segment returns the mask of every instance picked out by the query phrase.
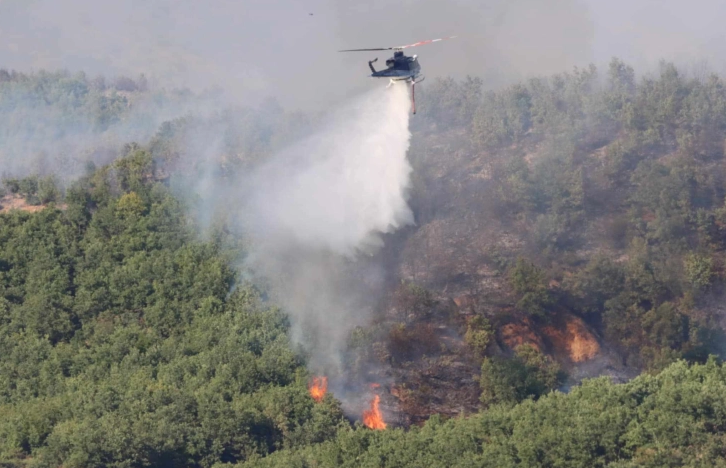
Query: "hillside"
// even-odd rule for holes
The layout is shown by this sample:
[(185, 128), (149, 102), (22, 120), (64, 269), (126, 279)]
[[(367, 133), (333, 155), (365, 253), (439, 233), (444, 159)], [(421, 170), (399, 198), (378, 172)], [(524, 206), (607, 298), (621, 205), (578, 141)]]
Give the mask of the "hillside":
[[(294, 338), (289, 317), (272, 301), (267, 284), (251, 284), (243, 263), (251, 248), (228, 211), (210, 212), (208, 184), (227, 187), (315, 126), (321, 116), (287, 112), (276, 105), (189, 113), (202, 99), (187, 92), (150, 91), (142, 80), (106, 81), (63, 72), (30, 74), (0, 72), (0, 115), (9, 122), (1, 141), (9, 141), (0, 156), (21, 166), (16, 151), (38, 151), (23, 174), (4, 174), (0, 205), (0, 465), (14, 466), (410, 466), (664, 466), (720, 466), (724, 434), (723, 305), (726, 211), (723, 167), (726, 136), (726, 86), (719, 75), (689, 77), (667, 62), (657, 74), (637, 78), (631, 67), (615, 59), (604, 72), (590, 67), (485, 93), (478, 79), (432, 81), (422, 88), (419, 112), (412, 121), (410, 202), (416, 223), (383, 237), (384, 247), (348, 268), (382, 267), (385, 289), (374, 301), (372, 321), (351, 331), (342, 360), (342, 375), (331, 375), (329, 392), (313, 399), (306, 388), (313, 382), (306, 352)], [(379, 402), (385, 431), (372, 431), (357, 423), (364, 414), (348, 411), (337, 390), (346, 386)], [(59, 150), (65, 159), (53, 160), (53, 122), (60, 114), (60, 140), (78, 142)], [(56, 163), (69, 169), (57, 178), (51, 169)], [(242, 202), (222, 198), (221, 208)], [(43, 124), (29, 129), (26, 118)], [(39, 134), (37, 146), (27, 132)]]
[(346, 428), (338, 432), (335, 439), (304, 448), (278, 452), (265, 459), (257, 459), (238, 466), (249, 467), (390, 467), (413, 466), (444, 467), (499, 467), (506, 466), (529, 467), (557, 466), (562, 467), (603, 467), (724, 466), (724, 368), (713, 362), (688, 368), (684, 363), (674, 364), (656, 377), (642, 376), (626, 384), (614, 385), (603, 379), (592, 380), (568, 394), (552, 393), (534, 402), (529, 400), (513, 407), (497, 406), (470, 417), (445, 420), (435, 415), (422, 428), (388, 430), (384, 432)]
[(280, 447), (319, 441), (331, 436), (343, 415), (333, 399), (317, 405), (308, 397), (301, 360), (292, 351), (286, 335), (286, 319), (280, 312), (261, 305), (254, 288), (240, 286), (230, 294), (236, 273), (229, 267), (231, 256), (218, 243), (197, 241), (182, 206), (163, 185), (143, 176), (153, 170), (149, 153), (137, 150), (107, 167), (94, 171), (67, 188), (63, 212), (53, 205), (32, 214), (22, 210), (0, 214), (0, 458), (5, 466), (114, 466), (124, 462), (139, 466), (210, 466), (213, 462), (243, 460), (254, 454), (263, 455)]
[[(673, 65), (663, 63), (659, 74), (636, 80), (633, 68), (615, 59), (604, 74), (593, 68), (527, 82), (500, 91), (483, 93), (477, 80), (437, 82), (427, 93), (420, 120), (416, 120), (410, 158), (414, 167), (412, 199), (418, 226), (391, 238), (385, 254), (393, 276), (424, 289), (433, 301), (433, 315), (423, 309), (401, 316), (396, 304), (401, 288), (380, 308), (388, 324), (413, 343), (431, 340), (420, 333), (422, 324), (432, 325), (440, 342), (414, 355), (440, 361), (432, 367), (404, 363), (412, 358), (394, 356), (392, 390), (405, 383), (409, 404), (451, 414), (472, 410), (477, 383), (466, 376), (480, 373), (475, 355), (508, 362), (521, 344), (536, 348), (567, 373), (552, 387), (567, 388), (583, 378), (606, 375), (621, 383), (644, 371), (656, 372), (678, 359), (703, 362), (709, 353), (722, 353), (723, 319), (724, 198), (725, 190), (723, 168), (726, 95), (722, 79), (714, 75), (696, 79), (683, 76)], [(448, 350), (447, 336), (468, 336), (469, 353)], [(470, 398), (463, 405), (459, 382), (468, 382)], [(454, 361), (460, 368), (452, 386), (450, 364)]]

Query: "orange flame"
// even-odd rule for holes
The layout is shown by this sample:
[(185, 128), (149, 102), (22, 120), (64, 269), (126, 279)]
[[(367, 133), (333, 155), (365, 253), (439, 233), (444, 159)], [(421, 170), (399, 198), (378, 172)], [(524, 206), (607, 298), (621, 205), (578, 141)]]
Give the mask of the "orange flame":
[(327, 386), (328, 384), (327, 377), (313, 377), (312, 382), (309, 386), (309, 392), (312, 398), (317, 402), (321, 402), (324, 396), (327, 391)]
[(363, 410), (363, 422), (365, 426), (371, 429), (378, 430), (384, 430), (387, 426), (383, 419), (382, 415), (379, 408), (380, 399), (380, 395), (375, 395), (374, 399), (371, 403), (371, 406), (369, 410)]

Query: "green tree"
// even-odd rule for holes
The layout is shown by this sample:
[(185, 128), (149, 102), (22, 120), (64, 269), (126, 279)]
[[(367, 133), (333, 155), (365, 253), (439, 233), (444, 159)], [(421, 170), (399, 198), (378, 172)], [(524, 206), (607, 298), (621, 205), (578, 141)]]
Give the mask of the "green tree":
[(558, 387), (563, 382), (564, 376), (558, 364), (530, 345), (521, 345), (516, 350), (515, 355), (512, 359), (486, 358), (482, 365), (480, 383), (482, 391), (481, 402), (486, 406), (501, 403), (513, 404), (528, 398), (537, 398)]
[(532, 263), (522, 258), (519, 258), (510, 273), (510, 281), (513, 288), (518, 297), (517, 308), (522, 311), (530, 315), (543, 318), (547, 316), (547, 308), (553, 304), (553, 300), (545, 282), (546, 277), (543, 271), (538, 267)]
[(702, 290), (710, 286), (714, 276), (713, 267), (713, 262), (712, 257), (704, 255), (700, 255), (693, 253), (689, 253), (684, 260), (684, 272), (687, 280), (692, 287), (697, 290)]
[(465, 342), (479, 355), (484, 355), (493, 337), (494, 332), (488, 320), (484, 317), (480, 315), (476, 315), (468, 321), (467, 328), (464, 337)]

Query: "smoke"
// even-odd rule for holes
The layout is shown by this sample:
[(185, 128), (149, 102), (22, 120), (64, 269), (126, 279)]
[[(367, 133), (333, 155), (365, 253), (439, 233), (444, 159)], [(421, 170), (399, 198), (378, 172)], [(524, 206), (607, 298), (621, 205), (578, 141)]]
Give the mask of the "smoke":
[[(0, 172), (7, 175), (54, 174), (68, 180), (83, 172), (86, 161), (107, 162), (118, 156), (122, 145), (134, 140), (158, 152), (165, 170), (177, 170), (171, 178), (176, 193), (199, 200), (198, 221), (207, 227), (221, 211), (251, 244), (244, 269), (258, 283), (268, 285), (274, 301), (292, 316), (293, 338), (310, 352), (312, 367), (340, 372), (341, 357), (349, 332), (357, 325), (367, 324), (384, 285), (384, 272), (371, 258), (382, 243), (380, 237), (414, 221), (406, 200), (411, 168), (406, 158), (411, 135), (409, 129), (410, 102), (408, 86), (401, 83), (386, 89), (380, 81), (376, 88), (339, 106), (301, 139), (268, 157), (269, 150), (312, 126), (295, 114), (285, 114), (274, 102), (261, 109), (226, 108), (215, 98), (166, 91), (122, 92), (79, 75), (40, 73), (37, 79), (7, 79), (0, 90), (0, 117), (5, 117), (0, 133)], [(122, 109), (106, 122), (97, 111), (110, 102), (119, 104)], [(50, 83), (46, 91), (38, 92), (33, 83)], [(231, 159), (233, 168), (225, 173), (223, 167)], [(287, 120), (303, 120), (288, 129)]]
[[(495, 87), (536, 74), (552, 73), (620, 56), (640, 69), (663, 58), (681, 61), (708, 59), (717, 70), (723, 69), (724, 31), (719, 21), (726, 9), (721, 1), (589, 0), (452, 0), (361, 0), (357, 2), (269, 0), (195, 2), (191, 0), (119, 0), (111, 3), (88, 0), (0, 0), (0, 67), (26, 71), (63, 68), (94, 74), (147, 76), (151, 89), (188, 85), (196, 90), (223, 87), (234, 99), (203, 104), (196, 99), (172, 99), (166, 94), (127, 96), (100, 86), (87, 108), (45, 106), (30, 90), (6, 88), (0, 100), (0, 173), (56, 172), (61, 168), (69, 178), (81, 171), (86, 160), (104, 162), (117, 155), (119, 146), (130, 141), (148, 142), (163, 123), (207, 108), (212, 114), (233, 103), (258, 104), (267, 96), (276, 96), (285, 105), (324, 110), (354, 92), (376, 85), (376, 89), (343, 106), (312, 136), (280, 153), (248, 175), (231, 177), (235, 190), (223, 185), (218, 171), (221, 160), (242, 160), (249, 155), (231, 154), (228, 143), (247, 131), (222, 112), (214, 122), (185, 137), (184, 164), (201, 169), (181, 190), (204, 196), (203, 223), (218, 209), (231, 210), (253, 244), (246, 265), (258, 281), (269, 283), (275, 300), (292, 315), (295, 339), (311, 349), (313, 367), (336, 369), (348, 331), (367, 320), (385, 278), (368, 255), (381, 245), (380, 236), (413, 221), (405, 199), (411, 170), (407, 162), (409, 103), (404, 85), (385, 90), (366, 78), (366, 64), (375, 54), (337, 54), (337, 49), (390, 46), (456, 34), (457, 40), (416, 49), (426, 76), (482, 76), (486, 87)], [(98, 125), (98, 116), (111, 103), (126, 108), (119, 120)], [(76, 92), (65, 88), (59, 102)]]
[(203, 118), (220, 107), (220, 100), (215, 96), (142, 89), (132, 92), (118, 91), (112, 86), (106, 86), (104, 79), (89, 80), (83, 73), (72, 75), (66, 72), (50, 73), (46, 72), (30, 75), (10, 75), (0, 69), (0, 176), (23, 176), (28, 174), (53, 175), (63, 180), (72, 180), (84, 172), (87, 163), (106, 164), (116, 158), (124, 144), (132, 142), (145, 143), (153, 136), (163, 122), (192, 114)]
[(356, 2), (271, 0), (215, 0), (203, 3), (187, 0), (118, 0), (110, 3), (91, 0), (0, 0), (0, 67), (22, 70), (68, 68), (94, 74), (138, 76), (142, 72), (153, 82), (164, 86), (223, 87), (247, 105), (266, 96), (276, 96), (285, 106), (324, 109), (343, 98), (353, 89), (361, 91), (372, 84), (365, 80), (366, 64), (375, 54), (337, 54), (337, 49), (393, 46), (441, 36), (458, 35), (458, 40), (417, 49), (426, 75), (463, 77), (468, 74), (482, 77), (487, 87), (504, 85), (532, 75), (553, 73), (592, 63), (601, 64), (618, 55), (640, 70), (662, 58), (673, 60), (709, 60), (716, 70), (722, 70), (726, 34), (721, 24), (726, 5), (718, 0), (679, 1), (675, 0), (453, 0), (361, 0)]
[(339, 370), (340, 358), (348, 333), (357, 325), (366, 323), (370, 317), (368, 313), (382, 286), (382, 272), (365, 259), (382, 244), (379, 236), (414, 221), (406, 199), (411, 169), (406, 157), (410, 136), (408, 128), (410, 105), (406, 84), (399, 84), (387, 89), (379, 88), (355, 100), (335, 113), (318, 132), (276, 156), (250, 175), (240, 203), (239, 217), (254, 245), (247, 266), (271, 285), (274, 298), (292, 317), (294, 338), (311, 352), (311, 365), (317, 369)]

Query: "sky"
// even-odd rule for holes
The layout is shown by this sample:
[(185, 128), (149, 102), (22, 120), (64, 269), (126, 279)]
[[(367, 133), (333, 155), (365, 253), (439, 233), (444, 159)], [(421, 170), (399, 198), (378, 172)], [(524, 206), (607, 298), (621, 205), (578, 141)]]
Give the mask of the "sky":
[(323, 108), (375, 86), (365, 63), (376, 56), (382, 61), (386, 52), (338, 54), (338, 49), (394, 46), (454, 34), (459, 38), (411, 50), (418, 54), (426, 77), (475, 75), (483, 78), (487, 87), (501, 86), (532, 75), (555, 73), (591, 63), (604, 64), (614, 55), (646, 70), (663, 58), (689, 64), (708, 62), (711, 69), (723, 70), (726, 33), (719, 20), (726, 17), (726, 2), (711, 0), (455, 0), (358, 0), (350, 3), (331, 0), (207, 0), (117, 0), (108, 3), (95, 0), (0, 0), (0, 67), (25, 71), (62, 68), (94, 74), (146, 76), (159, 86), (188, 86), (196, 90), (221, 86), (236, 100), (253, 104), (273, 95), (287, 108)]

